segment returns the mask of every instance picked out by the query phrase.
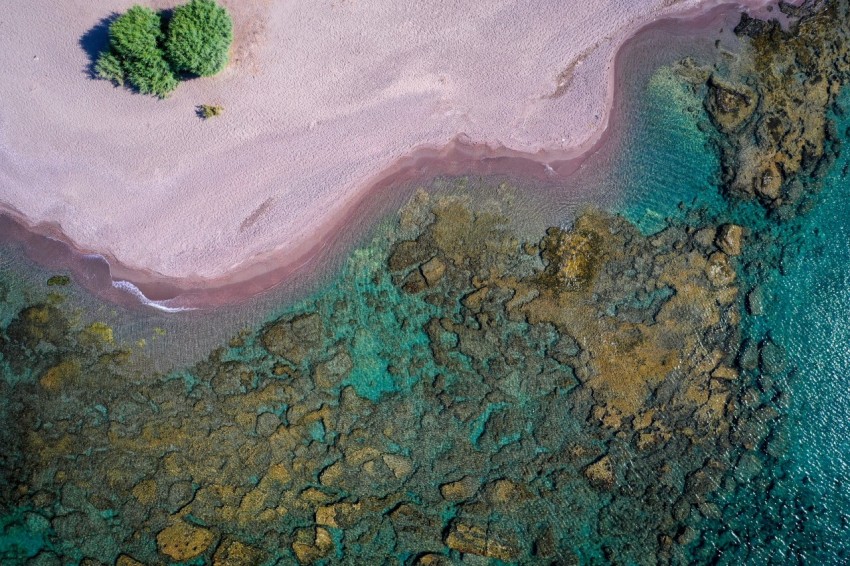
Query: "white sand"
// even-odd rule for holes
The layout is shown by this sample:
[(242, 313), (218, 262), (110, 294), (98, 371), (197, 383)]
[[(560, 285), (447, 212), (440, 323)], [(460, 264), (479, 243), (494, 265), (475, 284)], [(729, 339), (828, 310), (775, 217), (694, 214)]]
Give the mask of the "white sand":
[[(585, 151), (606, 127), (615, 51), (633, 31), (654, 19), (721, 3), (717, 0), (481, 0), (393, 0), (228, 0), (237, 34), (233, 62), (220, 76), (185, 83), (165, 102), (87, 77), (88, 56), (77, 41), (109, 12), (126, 10), (135, 0), (0, 0), (0, 204), (34, 224), (56, 224), (79, 249), (100, 253), (127, 269), (199, 285), (231, 274), (274, 252), (282, 261), (319, 234), (377, 176), (417, 148), (440, 147), (458, 137), (530, 153), (545, 150), (567, 156)], [(196, 104), (222, 104), (225, 115), (203, 123), (195, 116)], [(156, 1), (154, 7), (169, 7), (176, 2)], [(749, 6), (763, 6), (768, 0), (751, 0)]]

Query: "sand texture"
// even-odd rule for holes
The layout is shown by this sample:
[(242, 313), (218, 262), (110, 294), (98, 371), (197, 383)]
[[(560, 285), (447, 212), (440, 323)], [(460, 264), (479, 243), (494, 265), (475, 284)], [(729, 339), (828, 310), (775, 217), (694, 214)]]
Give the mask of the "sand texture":
[[(102, 254), (118, 269), (203, 286), (273, 256), (283, 263), (317, 239), (369, 186), (404, 159), (454, 143), (484, 144), (494, 151), (504, 148), (543, 159), (572, 157), (586, 151), (606, 128), (613, 87), (613, 62), (618, 48), (629, 35), (655, 19), (698, 11), (721, 3), (716, 0), (563, 0), (519, 1), (249, 0), (224, 1), (234, 16), (236, 37), (231, 65), (217, 77), (186, 82), (166, 101), (143, 96), (90, 77), (91, 52), (104, 42), (104, 31), (91, 31), (105, 18), (134, 4), (133, 0), (88, 1), (2, 0), (0, 67), (0, 205), (38, 230), (60, 232), (80, 250)], [(196, 105), (222, 104), (225, 114), (206, 122), (195, 116)], [(155, 1), (154, 8), (171, 7), (175, 2)], [(748, 7), (767, 5), (766, 0), (752, 0)]]

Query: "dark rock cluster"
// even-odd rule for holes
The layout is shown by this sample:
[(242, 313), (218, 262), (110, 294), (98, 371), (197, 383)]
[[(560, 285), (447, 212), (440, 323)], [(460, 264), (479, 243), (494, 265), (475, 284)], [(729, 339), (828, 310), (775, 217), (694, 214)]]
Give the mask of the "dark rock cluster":
[(730, 194), (738, 198), (756, 199), (780, 217), (786, 217), (811, 204), (808, 198), (817, 185), (806, 181), (820, 176), (833, 164), (839, 138), (829, 117), (841, 88), (850, 80), (850, 22), (850, 5), (844, 0), (807, 1), (800, 7), (781, 5), (794, 22), (784, 31), (777, 21), (760, 21), (744, 15), (734, 31), (748, 42), (751, 51), (742, 60), (743, 65), (728, 78), (714, 72), (709, 79), (704, 105), (713, 122), (723, 135), (720, 142), (725, 184)]

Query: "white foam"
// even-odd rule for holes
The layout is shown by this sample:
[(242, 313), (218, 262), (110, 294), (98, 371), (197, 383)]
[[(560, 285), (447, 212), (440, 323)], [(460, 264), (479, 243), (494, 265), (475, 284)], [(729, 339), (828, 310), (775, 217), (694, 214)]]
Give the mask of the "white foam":
[(129, 281), (120, 280), (111, 282), (113, 287), (129, 293), (139, 300), (143, 304), (161, 311), (169, 313), (174, 313), (197, 310), (191, 307), (172, 307), (167, 305), (168, 301), (154, 301), (149, 299), (141, 292), (139, 288)]

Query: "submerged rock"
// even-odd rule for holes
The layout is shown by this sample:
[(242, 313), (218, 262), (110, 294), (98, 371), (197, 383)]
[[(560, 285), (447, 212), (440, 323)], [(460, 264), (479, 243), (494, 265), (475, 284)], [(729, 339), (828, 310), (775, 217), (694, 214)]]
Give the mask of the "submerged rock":
[(440, 280), (446, 272), (446, 264), (438, 258), (434, 257), (421, 266), (421, 272), (428, 286), (431, 287), (435, 286)]
[(206, 552), (216, 537), (212, 532), (206, 529), (192, 525), (181, 520), (160, 531), (156, 538), (159, 551), (163, 554), (176, 561), (186, 561), (197, 557)]
[(716, 245), (726, 254), (732, 256), (739, 256), (742, 252), (744, 230), (742, 226), (731, 224), (725, 224), (720, 227), (717, 233)]
[(570, 231), (565, 231), (558, 228), (550, 228), (546, 236), (541, 243), (542, 257), (547, 262), (546, 275), (551, 282), (566, 290), (577, 290), (585, 288), (591, 284), (599, 259), (599, 238), (596, 233), (577, 227)]
[(220, 364), (215, 376), (211, 382), (212, 387), (217, 395), (235, 395), (251, 388), (253, 382), (254, 374), (250, 367), (242, 363), (233, 361)]
[(292, 549), (300, 564), (310, 564), (328, 555), (333, 548), (333, 540), (330, 534), (325, 528), (319, 527), (313, 529), (301, 529), (297, 532), (295, 541), (292, 545)]
[(613, 489), (616, 479), (613, 464), (610, 456), (606, 455), (585, 468), (584, 475), (594, 487), (606, 490)]
[(758, 104), (758, 96), (751, 88), (740, 84), (734, 85), (721, 79), (716, 76), (712, 75), (708, 82), (708, 92), (705, 105), (708, 112), (715, 124), (723, 131), (727, 133), (733, 133), (739, 130), (753, 115)]
[(435, 252), (428, 239), (422, 238), (416, 240), (399, 242), (394, 248), (388, 259), (388, 266), (391, 271), (402, 271), (410, 267), (421, 264), (433, 257)]
[(322, 341), (323, 325), (321, 318), (318, 314), (312, 313), (298, 316), (290, 320), (282, 320), (268, 327), (262, 336), (261, 340), (263, 345), (269, 353), (282, 357), (295, 364), (301, 364), (311, 351), (319, 347)]
[(463, 554), (469, 554), (507, 561), (516, 560), (519, 550), (512, 544), (490, 534), (486, 528), (480, 526), (461, 523), (455, 523), (446, 536), (445, 542), (448, 547)]
[(257, 434), (262, 437), (269, 437), (278, 430), (282, 422), (279, 416), (270, 412), (262, 412), (257, 418), (255, 428)]
[(759, 286), (755, 286), (747, 295), (746, 302), (748, 313), (753, 316), (764, 316), (764, 306), (765, 300), (763, 287)]
[(70, 358), (63, 361), (49, 369), (39, 380), (40, 385), (46, 390), (54, 393), (60, 391), (64, 385), (69, 385), (80, 376), (81, 369), (81, 362), (76, 358)]
[(785, 359), (786, 357), (784, 349), (768, 338), (761, 344), (760, 348), (759, 367), (765, 373), (770, 376), (776, 376), (782, 373), (785, 368)]
[(145, 566), (141, 561), (136, 560), (130, 556), (125, 554), (120, 554), (116, 561), (115, 566)]
[(213, 566), (259, 566), (263, 561), (264, 557), (264, 553), (258, 549), (245, 544), (235, 539), (230, 538), (223, 541), (216, 551), (213, 557)]
[(470, 476), (467, 476), (457, 481), (446, 483), (440, 486), (440, 492), (444, 499), (448, 501), (461, 501), (473, 497), (477, 492), (480, 486), (480, 481)]
[(35, 305), (27, 308), (20, 312), (16, 318), (10, 323), (6, 332), (13, 344), (18, 344), (29, 349), (34, 349), (41, 342), (47, 343), (53, 346), (59, 346), (67, 341), (70, 326), (66, 318), (57, 307), (50, 305)]
[(756, 194), (760, 196), (765, 200), (772, 203), (779, 199), (782, 195), (783, 175), (777, 163), (770, 161), (760, 168), (753, 181)]
[[(739, 341), (739, 306), (736, 271), (742, 232), (700, 221), (701, 232), (677, 222), (649, 238), (623, 217), (592, 210), (583, 213), (569, 230), (556, 228), (525, 242), (498, 211), (475, 209), (464, 199), (438, 197), (416, 201), (430, 212), (404, 235), (405, 243), (371, 248), (367, 267), (357, 261), (341, 283), (306, 303), (299, 314), (281, 317), (217, 350), (197, 366), (166, 376), (106, 376), (92, 389), (75, 379), (46, 379), (61, 395), (33, 386), (44, 425), (26, 438), (28, 464), (42, 485), (86, 485), (86, 490), (61, 490), (62, 506), (120, 509), (123, 547), (148, 564), (169, 560), (248, 565), (279, 555), (300, 563), (371, 563), (377, 555), (426, 564), (492, 561), (527, 563), (577, 558), (571, 551), (587, 544), (617, 562), (640, 563), (647, 556), (677, 551), (677, 537), (691, 515), (691, 503), (674, 513), (675, 502), (684, 496), (679, 478), (704, 467), (706, 457), (733, 458), (729, 423), (758, 408), (761, 398), (738, 402), (749, 379), (732, 368)], [(66, 400), (80, 397), (81, 427), (70, 433)], [(80, 374), (97, 365), (95, 350), (84, 349)], [(722, 470), (707, 470), (700, 486), (715, 486)], [(754, 431), (739, 440), (748, 446), (763, 433)], [(632, 456), (627, 466), (617, 467), (624, 449)], [(83, 537), (63, 523), (69, 541)], [(59, 363), (51, 357), (40, 376)], [(624, 517), (642, 516), (640, 528)], [(704, 501), (699, 512), (713, 513)], [(383, 391), (367, 399), (372, 387)]]
[(765, 22), (743, 14), (735, 32), (752, 47), (753, 56), (743, 58), (732, 73), (737, 83), (746, 82), (749, 86), (734, 84), (732, 79), (713, 75), (708, 84), (705, 106), (720, 135), (725, 185), (730, 194), (743, 198), (758, 198), (766, 207), (779, 212), (778, 218), (787, 217), (805, 208), (806, 195), (817, 190), (819, 173), (834, 160), (837, 148), (829, 114), (843, 85), (850, 81), (850, 41), (850, 5), (844, 0), (830, 0), (822, 2), (806, 2), (800, 10), (781, 3), (797, 19), (784, 31), (776, 20)]
[(455, 563), (445, 556), (436, 554), (425, 554), (416, 559), (415, 566), (453, 566)]

